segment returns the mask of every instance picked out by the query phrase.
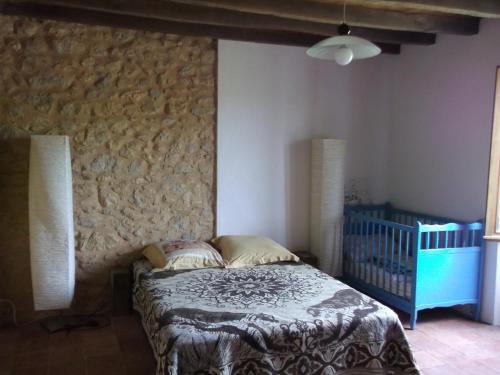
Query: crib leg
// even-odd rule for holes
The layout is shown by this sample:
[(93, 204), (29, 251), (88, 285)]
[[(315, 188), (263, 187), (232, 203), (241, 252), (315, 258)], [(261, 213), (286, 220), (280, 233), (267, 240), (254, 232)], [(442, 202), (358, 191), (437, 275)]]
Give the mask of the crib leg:
[(475, 304), (473, 308), (473, 315), (475, 320), (478, 321), (480, 320), (480, 304)]
[(410, 329), (413, 330), (416, 328), (416, 324), (418, 311), (415, 309), (411, 312), (410, 319)]

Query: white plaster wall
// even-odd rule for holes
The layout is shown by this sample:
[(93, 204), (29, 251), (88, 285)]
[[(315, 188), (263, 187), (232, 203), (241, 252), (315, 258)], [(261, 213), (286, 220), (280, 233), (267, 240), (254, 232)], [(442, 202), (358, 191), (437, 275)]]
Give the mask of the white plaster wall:
[(259, 234), (268, 236), (293, 249), (307, 249), (309, 241), (309, 183), (310, 139), (317, 137), (341, 138), (348, 140), (347, 165), (347, 177), (359, 179), (375, 202), (387, 199), (388, 115), (387, 109), (389, 90), (384, 81), (389, 73), (376, 68), (396, 57), (381, 56), (368, 62), (359, 62), (348, 67), (340, 67), (331, 62), (318, 61), (307, 57), (303, 48), (225, 41), (219, 41), (218, 97), (217, 234)]
[(491, 21), (482, 23), (480, 35), (474, 36), (443, 36), (438, 38), (437, 44), (431, 47), (405, 47), (400, 57), (392, 68), (394, 85), (392, 103), (390, 170), (390, 200), (397, 205), (425, 212), (462, 219), (472, 220), (483, 218), (485, 210), (494, 89), (496, 66), (500, 64), (500, 21)]

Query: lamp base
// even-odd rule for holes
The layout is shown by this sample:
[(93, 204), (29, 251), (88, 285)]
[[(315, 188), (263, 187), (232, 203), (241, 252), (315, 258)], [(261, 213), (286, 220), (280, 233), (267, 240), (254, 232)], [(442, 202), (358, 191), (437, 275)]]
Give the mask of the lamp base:
[(88, 316), (69, 315), (65, 316), (61, 316), (49, 317), (42, 320), (40, 322), (41, 327), (48, 333), (50, 334), (62, 331), (67, 331), (68, 333), (73, 330), (77, 329), (86, 328), (86, 329), (93, 328), (99, 328), (100, 326), (98, 321)]

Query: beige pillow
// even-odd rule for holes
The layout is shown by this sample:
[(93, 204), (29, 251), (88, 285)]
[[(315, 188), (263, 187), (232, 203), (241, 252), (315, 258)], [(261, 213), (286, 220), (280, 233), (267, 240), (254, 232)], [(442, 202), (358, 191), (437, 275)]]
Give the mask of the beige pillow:
[(300, 262), (299, 258), (288, 250), (272, 240), (268, 238), (259, 236), (219, 236), (212, 240), (212, 243), (221, 250), (224, 261), (227, 268), (236, 268), (283, 261), (287, 261)]
[(174, 241), (165, 241), (150, 245), (144, 249), (143, 254), (152, 264), (155, 269), (152, 271), (163, 270), (177, 270), (203, 268), (216, 267), (223, 267), (224, 263), (220, 254), (211, 246), (207, 243), (202, 241), (184, 240), (176, 240)]

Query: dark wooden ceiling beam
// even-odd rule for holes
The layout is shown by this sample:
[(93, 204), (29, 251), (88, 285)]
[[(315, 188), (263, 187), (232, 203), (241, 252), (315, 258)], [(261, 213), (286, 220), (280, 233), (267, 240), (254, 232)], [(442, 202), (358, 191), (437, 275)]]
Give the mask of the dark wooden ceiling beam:
[[(437, 33), (451, 33), (467, 35), (477, 34), (479, 30), (479, 18), (461, 15), (438, 13), (408, 12), (400, 12), (395, 9), (375, 9), (362, 6), (363, 1), (358, 0), (359, 5), (347, 5), (347, 21), (350, 25), (362, 27)], [(332, 23), (336, 24), (342, 21), (343, 15), (343, 9), (342, 2), (337, 0), (331, 1), (312, 0), (308, 1), (300, 0), (175, 0), (160, 0), (164, 3), (174, 2), (250, 13), (252, 14), (271, 15), (279, 17), (315, 22)]]
[[(118, 2), (95, 0), (82, 1), (78, 0), (33, 0), (32, 2), (39, 4), (62, 6), (115, 13), (187, 23), (200, 23), (208, 25), (242, 28), (287, 31), (327, 36), (336, 35), (338, 25), (334, 24), (320, 23), (283, 18), (270, 15), (250, 14), (243, 12), (201, 6), (195, 6), (156, 0), (147, 0), (137, 1), (131, 0)], [(435, 44), (436, 34), (406, 31), (398, 31), (352, 27), (353, 35), (359, 36), (375, 42), (402, 44), (419, 44), (426, 45)], [(23, 3), (19, 1), (15, 3)]]
[[(381, 9), (389, 9), (410, 12), (437, 12), (462, 15), (486, 18), (500, 18), (500, 0), (347, 0), (347, 4), (366, 6)], [(325, 2), (339, 3), (339, 0), (321, 0)]]
[[(431, 45), (436, 43), (436, 34), (410, 31), (405, 31), (387, 30), (370, 28), (351, 26), (351, 35), (364, 38), (374, 42), (381, 42), (399, 44)], [(337, 35), (337, 32), (336, 32), (328, 35)], [(337, 29), (336, 24), (335, 27)]]
[[(305, 33), (248, 29), (209, 25), (177, 22), (119, 14), (115, 14), (93, 10), (72, 8), (34, 3), (13, 3), (0, 1), (0, 14), (23, 16), (36, 18), (103, 26), (107, 26), (153, 32), (169, 33), (192, 36), (201, 36), (222, 39), (265, 43), (308, 47), (323, 39), (325, 36)], [(377, 43), (384, 53), (391, 54), (400, 54), (400, 45), (387, 43)]]

